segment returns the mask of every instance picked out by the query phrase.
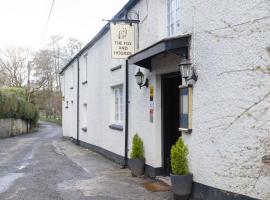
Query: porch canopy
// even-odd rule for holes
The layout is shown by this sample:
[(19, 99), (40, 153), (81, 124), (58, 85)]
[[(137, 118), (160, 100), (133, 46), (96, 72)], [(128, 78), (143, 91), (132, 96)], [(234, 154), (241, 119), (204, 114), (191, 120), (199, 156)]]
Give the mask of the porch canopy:
[(184, 35), (186, 36), (182, 36), (166, 38), (142, 50), (128, 57), (128, 60), (129, 64), (134, 64), (144, 68), (146, 68), (150, 70), (152, 69), (151, 63), (151, 59), (156, 56), (167, 52), (173, 53), (180, 56), (180, 57), (184, 57), (188, 58), (189, 49), (191, 36), (189, 35)]

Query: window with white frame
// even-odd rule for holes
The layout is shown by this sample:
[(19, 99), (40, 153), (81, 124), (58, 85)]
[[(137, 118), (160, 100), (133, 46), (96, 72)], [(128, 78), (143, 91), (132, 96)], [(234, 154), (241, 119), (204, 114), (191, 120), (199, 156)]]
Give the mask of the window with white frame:
[(118, 125), (122, 125), (123, 123), (124, 114), (123, 109), (124, 111), (123, 96), (123, 86), (118, 86), (113, 88), (114, 94), (114, 123)]
[(171, 36), (176, 34), (179, 33), (180, 29), (180, 0), (167, 0), (167, 32), (168, 36)]
[(83, 84), (87, 83), (87, 75), (88, 61), (88, 54), (85, 54), (83, 57), (83, 67), (82, 78), (82, 82)]
[(72, 80), (71, 84), (70, 89), (74, 89), (74, 85), (75, 73), (75, 68), (73, 64), (71, 67), (72, 79)]
[(82, 115), (83, 113), (82, 118), (82, 131), (87, 132), (87, 103), (85, 103), (83, 104), (83, 108)]

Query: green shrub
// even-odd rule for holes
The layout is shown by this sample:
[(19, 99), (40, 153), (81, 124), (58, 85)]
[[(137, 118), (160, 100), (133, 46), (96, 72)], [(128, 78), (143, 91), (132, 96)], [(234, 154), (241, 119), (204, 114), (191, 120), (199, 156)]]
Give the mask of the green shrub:
[(22, 119), (28, 121), (32, 123), (36, 123), (39, 117), (38, 113), (38, 109), (35, 106), (35, 105), (26, 101), (26, 90), (23, 88), (7, 88), (3, 89), (0, 89), (0, 118), (11, 118)]
[(20, 87), (22, 88), (14, 87), (10, 87), (6, 88), (1, 88), (0, 90), (4, 93), (12, 94), (17, 95), (15, 96), (21, 98), (26, 101), (27, 99), (27, 92), (26, 88)]
[(144, 157), (144, 148), (142, 139), (137, 135), (139, 134), (135, 134), (132, 140), (132, 145), (131, 158), (134, 159), (143, 159)]
[(171, 163), (172, 173), (175, 175), (185, 175), (189, 174), (188, 160), (187, 157), (188, 153), (188, 149), (183, 140), (180, 136), (175, 145), (172, 146), (171, 151)]

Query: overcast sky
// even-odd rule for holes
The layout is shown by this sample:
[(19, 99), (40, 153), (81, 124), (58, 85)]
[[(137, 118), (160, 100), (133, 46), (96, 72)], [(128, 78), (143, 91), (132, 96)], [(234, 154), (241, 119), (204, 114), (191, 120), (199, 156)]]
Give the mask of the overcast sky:
[(55, 0), (55, 1), (51, 16), (44, 39), (42, 44), (40, 45), (51, 5), (53, 0), (0, 0), (0, 50), (8, 46), (20, 46), (29, 47), (35, 50), (45, 45), (48, 41), (49, 36), (57, 34), (63, 35), (65, 37), (73, 37), (81, 40), (84, 44), (90, 40), (105, 24), (101, 19), (109, 19), (117, 13), (124, 5), (129, 0)]

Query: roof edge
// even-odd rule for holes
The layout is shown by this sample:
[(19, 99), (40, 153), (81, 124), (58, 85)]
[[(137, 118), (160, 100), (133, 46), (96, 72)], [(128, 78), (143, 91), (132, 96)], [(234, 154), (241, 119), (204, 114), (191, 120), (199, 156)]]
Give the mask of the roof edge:
[[(109, 31), (110, 27), (110, 23), (108, 22), (93, 38), (93, 39), (84, 46), (69, 62), (63, 67), (59, 73), (60, 75), (63, 74), (64, 71), (78, 58), (88, 49), (94, 45), (98, 40), (104, 36), (107, 31)], [(126, 12), (136, 5), (140, 0), (129, 0), (116, 15), (114, 15), (112, 19), (119, 19), (125, 16)]]

